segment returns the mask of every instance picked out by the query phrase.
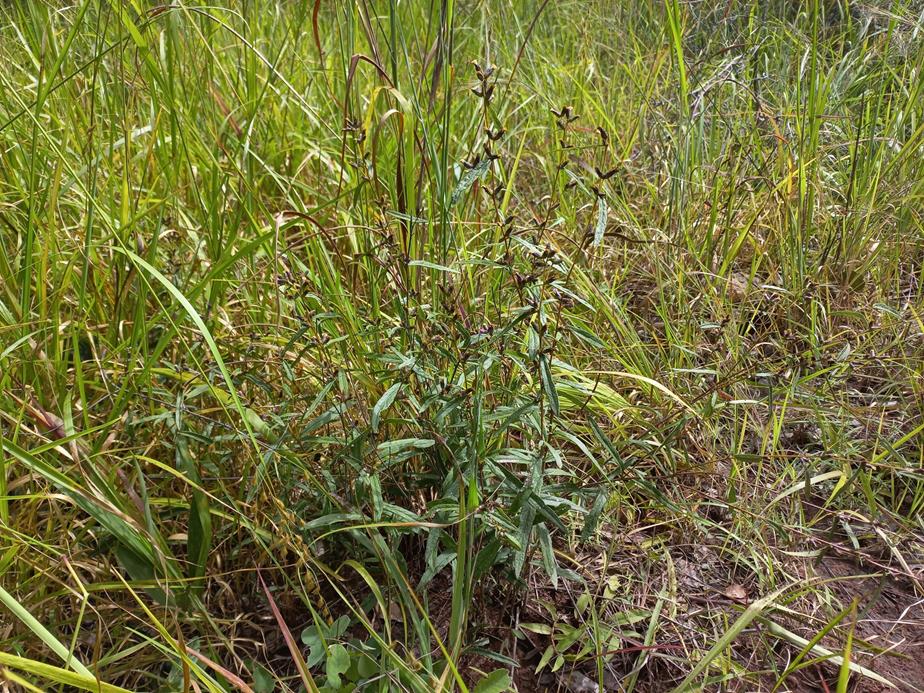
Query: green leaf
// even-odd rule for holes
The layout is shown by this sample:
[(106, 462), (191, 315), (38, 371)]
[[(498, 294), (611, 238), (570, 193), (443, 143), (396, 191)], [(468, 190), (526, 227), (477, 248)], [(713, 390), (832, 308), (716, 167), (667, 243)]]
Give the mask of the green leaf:
[(501, 693), (509, 689), (511, 684), (511, 680), (508, 672), (503, 669), (498, 669), (493, 671), (478, 682), (478, 684), (473, 688), (472, 693)]
[(488, 170), (492, 162), (488, 157), (479, 162), (472, 168), (466, 170), (455, 189), (452, 192), (450, 201), (451, 205), (457, 204), (472, 186), (476, 180), (483, 176)]
[(408, 263), (409, 266), (416, 267), (422, 267), (452, 274), (460, 274), (459, 270), (427, 261), (421, 260), (413, 260)]
[(273, 693), (275, 690), (275, 680), (271, 673), (264, 667), (258, 663), (254, 662), (253, 667), (253, 689), (254, 693)]
[[(821, 639), (816, 636), (810, 641), (790, 631), (770, 619), (761, 619), (766, 626), (769, 633), (803, 649), (799, 656), (800, 658), (806, 654), (810, 654), (818, 658), (823, 659), (836, 666), (843, 665), (844, 658), (816, 643)], [(851, 671), (877, 682), (890, 689), (897, 688), (894, 683), (873, 671), (858, 664), (848, 660), (848, 666)], [(852, 604), (842, 615), (853, 608)]]
[(606, 230), (608, 210), (608, 205), (604, 197), (598, 196), (597, 219), (594, 230), (594, 235), (593, 246), (596, 247), (601, 244)]
[(52, 665), (11, 654), (0, 652), (0, 665), (41, 677), (46, 680), (65, 685), (72, 688), (97, 693), (131, 693), (126, 689), (99, 681), (96, 677), (73, 672)]
[[(378, 522), (382, 517), (384, 503), (380, 477), (377, 472), (370, 474), (365, 471), (361, 471), (357, 485), (357, 489), (363, 488), (368, 491), (368, 499), (371, 503), (373, 519)], [(363, 496), (364, 501), (366, 496)]]
[[(855, 623), (854, 621), (847, 633), (847, 637), (843, 652), (836, 689), (836, 693), (847, 693), (849, 683), (851, 674), (851, 661)], [(854, 609), (855, 607), (857, 598), (855, 596), (854, 601)]]
[(581, 542), (587, 542), (596, 530), (607, 499), (607, 492), (599, 492), (596, 497), (592, 506), (585, 520), (580, 537)]
[(439, 555), (435, 560), (433, 565), (429, 566), (423, 574), (418, 584), (418, 589), (425, 587), (433, 578), (456, 558), (455, 552), (446, 552)]
[(582, 341), (597, 349), (606, 349), (607, 345), (596, 335), (585, 328), (574, 325), (567, 325), (566, 328)]
[(301, 636), (302, 643), (311, 647), (321, 642), (321, 637), (316, 626), (312, 625), (302, 629)]
[(555, 653), (555, 649), (553, 645), (549, 645), (544, 652), (536, 668), (535, 673), (539, 673), (543, 669), (544, 669)]
[(536, 359), (540, 346), (539, 336), (535, 329), (530, 325), (527, 329), (527, 354), (530, 361)]
[(383, 442), (377, 446), (377, 451), (383, 456), (388, 456), (409, 448), (424, 449), (434, 446), (435, 442), (433, 439), (407, 438)]
[(266, 436), (271, 433), (269, 425), (252, 409), (246, 407), (243, 411), (243, 418), (250, 426), (255, 433)]
[(753, 602), (725, 632), (722, 636), (718, 638), (712, 647), (691, 669), (684, 680), (677, 686), (672, 689), (672, 693), (684, 693), (691, 690), (699, 690), (700, 686), (697, 680), (708, 668), (715, 659), (725, 652), (731, 643), (746, 629), (748, 625), (766, 609), (770, 607), (787, 588), (782, 588), (764, 597)]
[[(232, 378), (214, 338), (199, 313), (192, 305), (187, 297), (168, 279), (156, 268), (135, 253), (127, 249), (116, 246), (112, 249), (127, 256), (138, 268), (143, 270), (159, 282), (174, 298), (183, 308), (193, 322), (205, 341), (227, 386), (231, 399), (231, 403), (241, 418), (255, 451), (260, 452), (260, 446), (255, 437), (251, 422), (238, 395)], [(209, 388), (215, 388), (209, 383)], [(215, 397), (220, 400), (220, 396)]]
[(517, 541), (519, 545), (515, 551), (513, 563), (514, 575), (519, 577), (523, 569), (527, 553), (529, 549), (529, 543), (535, 518), (535, 507), (531, 504), (524, 504), (520, 512), (520, 521), (517, 536)]
[(625, 463), (614, 445), (593, 418), (589, 418), (589, 422), (596, 438), (610, 454), (612, 461), (616, 463), (619, 472), (625, 467)]
[(203, 492), (193, 490), (189, 513), (188, 542), (188, 556), (191, 563), (190, 570), (190, 576), (197, 578), (201, 578), (206, 574), (207, 560), (211, 549), (212, 539), (211, 514), (208, 501), (208, 496)]
[(328, 628), (328, 638), (340, 638), (346, 631), (350, 624), (350, 617), (346, 615), (342, 615)]
[(309, 669), (313, 669), (325, 659), (326, 651), (324, 644), (319, 640), (310, 646), (308, 656), (305, 660), (305, 664)]
[(399, 382), (393, 385), (382, 395), (374, 406), (371, 417), (371, 425), (374, 432), (378, 432), (381, 415), (392, 405), (403, 384)]
[(147, 578), (143, 578), (133, 575), (134, 579), (151, 579), (155, 574), (155, 566), (164, 566), (169, 577), (174, 578), (181, 577), (174, 561), (158, 551), (152, 543), (149, 536), (145, 536), (134, 523), (130, 524), (126, 519), (126, 514), (113, 512), (113, 497), (100, 498), (93, 495), (64, 473), (56, 466), (47, 463), (4, 437), (0, 436), (0, 449), (11, 455), (34, 473), (40, 475), (55, 485), (74, 500), (77, 505), (94, 519), (119, 541), (125, 551), (134, 558), (133, 567), (144, 569)]
[(558, 395), (553, 380), (547, 355), (543, 354), (539, 356), (540, 370), (540, 375), (542, 382), (543, 389), (549, 402), (553, 414), (558, 415), (560, 410)]
[(555, 558), (549, 531), (544, 523), (536, 526), (536, 532), (540, 545), (542, 553), (544, 567), (552, 583), (553, 587), (557, 588), (558, 582), (558, 565)]
[(498, 555), (502, 546), (501, 542), (498, 538), (494, 538), (487, 543), (484, 547), (479, 550), (474, 564), (473, 579), (476, 581), (485, 575), (490, 568), (494, 566), (498, 559)]
[(9, 593), (0, 585), (0, 601), (36, 635), (47, 646), (81, 676), (93, 678), (92, 672), (81, 663), (66, 646), (62, 643), (49, 631), (24, 607)]
[[(193, 490), (189, 510), (187, 553), (190, 565), (189, 570), (189, 576), (193, 578), (201, 578), (205, 575), (207, 560), (211, 547), (212, 532), (211, 527), (211, 514), (209, 508), (208, 497), (203, 491)], [(181, 434), (175, 441), (175, 452), (177, 468), (185, 474), (198, 487), (201, 483), (201, 477), (198, 466), (189, 453), (187, 440)], [(200, 591), (204, 584), (200, 583), (196, 586)]]
[(357, 664), (357, 672), (360, 677), (364, 679), (371, 678), (380, 671), (379, 663), (370, 654), (362, 653), (359, 657)]
[(334, 688), (339, 688), (341, 684), (340, 680), (340, 676), (346, 673), (350, 667), (350, 659), (349, 654), (344, 645), (338, 643), (331, 646), (328, 654), (326, 670), (329, 685)]
[(565, 652), (574, 645), (574, 643), (587, 633), (582, 627), (574, 627), (563, 624), (558, 624), (562, 634), (556, 638), (556, 646), (559, 652)]
[(534, 633), (546, 635), (551, 635), (553, 631), (551, 625), (544, 623), (521, 623), (520, 628)]

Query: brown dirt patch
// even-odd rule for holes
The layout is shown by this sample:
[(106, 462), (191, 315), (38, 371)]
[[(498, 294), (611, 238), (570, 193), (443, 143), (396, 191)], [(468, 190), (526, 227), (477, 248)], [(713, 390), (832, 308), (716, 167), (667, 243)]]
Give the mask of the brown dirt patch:
[[(841, 603), (848, 604), (856, 598), (857, 604), (855, 658), (857, 662), (895, 683), (902, 691), (924, 692), (924, 598), (909, 581), (869, 570), (852, 561), (841, 558), (824, 558), (814, 569), (814, 573), (821, 578), (830, 579), (829, 588)], [(856, 677), (854, 692), (861, 693), (879, 693), (890, 689), (880, 683)]]

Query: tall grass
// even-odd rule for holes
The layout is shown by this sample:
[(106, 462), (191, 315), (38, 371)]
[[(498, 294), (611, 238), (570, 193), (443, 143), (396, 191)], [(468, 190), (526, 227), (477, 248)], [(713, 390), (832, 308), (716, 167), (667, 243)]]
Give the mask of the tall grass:
[(148, 6), (129, 0), (79, 0), (71, 5), (15, 1), (0, 8), (0, 554), (0, 678), (9, 687), (97, 690), (527, 690), (593, 681), (606, 690), (691, 690), (745, 678), (749, 690), (778, 690), (812, 677), (847, 691), (849, 680), (918, 685), (862, 632), (838, 582), (812, 574), (831, 555), (848, 556), (858, 577), (875, 571), (901, 582), (909, 609), (922, 588), (924, 257), (924, 14), (917, 3), (665, 2), (253, 2)]

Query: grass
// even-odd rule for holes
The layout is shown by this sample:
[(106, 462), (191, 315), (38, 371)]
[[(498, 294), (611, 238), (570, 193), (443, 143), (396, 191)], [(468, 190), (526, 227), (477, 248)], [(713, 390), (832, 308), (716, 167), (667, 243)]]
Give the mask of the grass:
[(15, 0), (0, 7), (0, 607), (0, 687), (4, 690), (267, 691), (740, 690), (919, 690), (924, 673), (913, 653), (924, 635), (924, 287), (924, 9), (918, 2), (648, 1), (253, 2), (148, 6), (131, 0), (78, 0), (70, 5)]

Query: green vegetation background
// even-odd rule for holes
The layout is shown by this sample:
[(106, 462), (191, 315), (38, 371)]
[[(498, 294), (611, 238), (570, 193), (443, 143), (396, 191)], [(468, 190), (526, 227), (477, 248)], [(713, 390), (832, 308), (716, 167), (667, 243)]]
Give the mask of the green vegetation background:
[[(924, 8), (918, 3), (599, 1), (268, 2), (150, 5), (132, 0), (81, 0), (73, 4), (15, 1), (0, 6), (0, 674), (9, 689), (160, 690), (552, 690), (596, 683), (607, 690), (717, 689), (743, 678), (749, 690), (795, 690), (804, 679), (846, 692), (886, 677), (914, 691), (924, 674), (899, 656), (921, 631), (863, 631), (866, 597), (843, 584), (890, 584), (902, 628), (922, 590), (924, 280)], [(848, 568), (836, 579), (818, 569), (835, 558)]]

